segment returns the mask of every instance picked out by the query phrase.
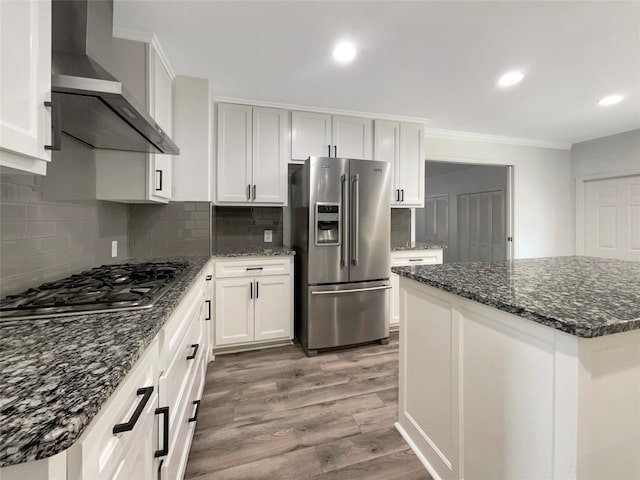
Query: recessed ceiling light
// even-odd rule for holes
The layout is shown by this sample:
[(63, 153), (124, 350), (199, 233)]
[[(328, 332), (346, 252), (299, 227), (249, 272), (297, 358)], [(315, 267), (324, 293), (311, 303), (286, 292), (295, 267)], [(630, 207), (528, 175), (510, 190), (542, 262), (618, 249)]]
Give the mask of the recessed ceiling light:
[(499, 78), (498, 85), (502, 87), (506, 87), (511, 86), (518, 83), (523, 79), (524, 75), (523, 73), (513, 71), (505, 74)]
[(346, 42), (342, 42), (336, 46), (333, 52), (333, 57), (338, 61), (344, 63), (351, 61), (356, 55), (356, 50), (352, 43)]
[(624, 97), (619, 95), (611, 95), (601, 99), (598, 104), (602, 106), (607, 106), (616, 104), (622, 101)]

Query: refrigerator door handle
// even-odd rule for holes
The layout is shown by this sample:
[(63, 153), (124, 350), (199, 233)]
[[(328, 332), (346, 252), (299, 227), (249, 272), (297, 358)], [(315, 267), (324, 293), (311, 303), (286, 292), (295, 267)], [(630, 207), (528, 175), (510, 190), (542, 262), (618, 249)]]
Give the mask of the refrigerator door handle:
[(353, 293), (370, 291), (383, 290), (387, 290), (393, 287), (389, 285), (387, 286), (382, 286), (372, 287), (357, 289), (337, 290), (327, 291), (312, 291), (310, 295), (325, 295), (334, 294)]
[(358, 265), (359, 261), (359, 248), (358, 250), (359, 239), (359, 174), (355, 174), (353, 177), (353, 218), (352, 222), (353, 228), (352, 239), (352, 249), (353, 255), (351, 263), (354, 265)]
[(341, 266), (344, 267), (347, 265), (347, 228), (344, 227), (347, 225), (348, 218), (346, 208), (346, 200), (348, 196), (348, 178), (346, 174), (341, 175), (341, 204), (340, 208), (342, 209), (341, 230)]

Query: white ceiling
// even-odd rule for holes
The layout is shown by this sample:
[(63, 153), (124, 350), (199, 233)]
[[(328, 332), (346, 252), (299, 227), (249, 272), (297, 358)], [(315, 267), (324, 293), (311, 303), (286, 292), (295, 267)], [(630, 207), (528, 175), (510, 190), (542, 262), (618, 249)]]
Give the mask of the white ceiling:
[[(253, 101), (423, 119), (429, 128), (533, 139), (566, 146), (576, 142), (640, 128), (640, 2), (601, 1), (597, 2), (557, 1), (547, 2), (305, 1), (114, 1), (114, 29), (156, 34), (176, 74), (211, 78), (215, 96)], [(350, 39), (359, 49), (355, 62), (346, 66), (332, 61), (332, 47), (341, 39)], [(522, 83), (506, 90), (495, 87), (499, 75), (514, 69), (526, 74)], [(597, 105), (599, 99), (612, 93), (626, 96), (622, 103), (605, 108)]]

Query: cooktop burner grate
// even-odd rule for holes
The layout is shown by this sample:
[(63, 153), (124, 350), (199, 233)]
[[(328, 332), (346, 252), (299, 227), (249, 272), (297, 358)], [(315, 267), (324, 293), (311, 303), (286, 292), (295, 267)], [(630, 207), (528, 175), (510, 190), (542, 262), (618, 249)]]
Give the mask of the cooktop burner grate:
[(32, 318), (145, 308), (149, 308), (169, 287), (177, 279), (184, 273), (188, 263), (176, 262), (148, 262), (144, 263), (130, 263), (114, 265), (104, 265), (57, 281), (45, 283), (37, 288), (31, 288), (18, 294), (8, 296), (0, 300), (0, 318), (4, 320), (27, 317)]

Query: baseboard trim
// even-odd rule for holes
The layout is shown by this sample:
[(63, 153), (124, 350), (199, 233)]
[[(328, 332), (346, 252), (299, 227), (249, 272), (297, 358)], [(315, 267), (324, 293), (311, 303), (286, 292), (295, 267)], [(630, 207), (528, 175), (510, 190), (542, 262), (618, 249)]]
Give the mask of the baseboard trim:
[(234, 345), (226, 347), (218, 347), (213, 349), (213, 356), (217, 355), (221, 355), (229, 353), (236, 353), (240, 352), (264, 349), (269, 348), (274, 348), (284, 346), (292, 345), (294, 342), (290, 339), (282, 339), (284, 340), (279, 340), (256, 343), (241, 345)]

